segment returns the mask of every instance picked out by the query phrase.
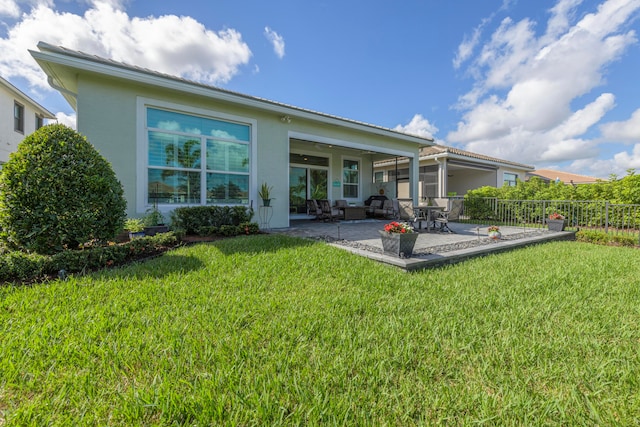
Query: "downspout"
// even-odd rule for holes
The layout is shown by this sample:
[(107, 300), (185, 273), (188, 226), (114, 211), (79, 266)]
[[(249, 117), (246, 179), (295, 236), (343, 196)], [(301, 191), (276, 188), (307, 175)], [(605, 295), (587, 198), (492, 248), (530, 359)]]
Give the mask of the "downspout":
[(73, 98), (77, 101), (77, 93), (75, 93), (71, 91), (56, 84), (51, 76), (50, 77), (49, 75), (47, 80), (50, 86), (55, 89), (62, 93), (67, 95)]
[(395, 197), (398, 198), (398, 190), (399, 192), (398, 183), (398, 157), (395, 157)]

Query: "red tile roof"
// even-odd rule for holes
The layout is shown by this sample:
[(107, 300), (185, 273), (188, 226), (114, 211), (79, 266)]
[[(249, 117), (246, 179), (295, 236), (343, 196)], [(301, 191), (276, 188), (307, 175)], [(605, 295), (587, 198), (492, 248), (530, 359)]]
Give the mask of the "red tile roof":
[(600, 179), (594, 177), (581, 175), (559, 171), (548, 169), (539, 169), (534, 171), (527, 174), (528, 177), (537, 176), (543, 179), (543, 180), (554, 181), (558, 179), (566, 184), (582, 184), (595, 183)]

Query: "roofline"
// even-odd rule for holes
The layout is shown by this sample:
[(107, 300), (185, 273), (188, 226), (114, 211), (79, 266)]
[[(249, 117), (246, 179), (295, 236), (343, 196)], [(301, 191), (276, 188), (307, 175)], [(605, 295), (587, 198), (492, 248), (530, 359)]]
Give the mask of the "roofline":
[(435, 159), (445, 157), (451, 159), (471, 161), (484, 164), (497, 164), (504, 167), (510, 167), (525, 170), (535, 170), (535, 167), (505, 160), (497, 159), (497, 158), (492, 160), (488, 159), (484, 159), (472, 156), (463, 155), (449, 152), (445, 152), (447, 153), (442, 153), (424, 156), (420, 156), (420, 160), (424, 160)]
[[(211, 86), (115, 61), (49, 44), (41, 41), (37, 46), (40, 51), (29, 51), (34, 58), (48, 75), (50, 84), (57, 89), (64, 88), (63, 82), (53, 73), (47, 72), (47, 64), (55, 64), (88, 71), (159, 87), (216, 99), (270, 112), (321, 122), (327, 124), (345, 127), (352, 129), (400, 139), (417, 144), (420, 147), (433, 146), (433, 139), (411, 135), (380, 126), (319, 112)], [(75, 104), (68, 98), (76, 95), (71, 93), (63, 94), (75, 110)]]
[(0, 76), (0, 82), (11, 92), (18, 97), (24, 100), (30, 104), (39, 113), (45, 118), (52, 119), (56, 119), (56, 116), (47, 109), (34, 100), (19, 89), (7, 80)]
[[(536, 169), (532, 166), (512, 162), (507, 160), (503, 160), (495, 158), (485, 159), (477, 157), (473, 155), (467, 155), (449, 152), (448, 147), (437, 145), (440, 147), (444, 147), (444, 152), (426, 155), (419, 155), (419, 161), (428, 160), (436, 160), (440, 158), (445, 158), (449, 159), (462, 160), (469, 162), (473, 162), (486, 165), (496, 165), (499, 167), (510, 167), (520, 169), (526, 171), (532, 171)], [(378, 162), (377, 161), (376, 166), (383, 166), (394, 165), (396, 161), (390, 160)], [(404, 159), (398, 159), (398, 163), (409, 161)]]
[[(434, 147), (442, 148), (443, 152), (420, 156), (420, 159), (435, 159), (439, 157), (445, 157), (461, 160), (468, 160), (470, 159), (487, 164), (498, 164), (518, 168), (524, 170), (535, 170), (534, 166), (519, 163), (483, 155), (441, 145), (435, 145)], [(459, 152), (451, 151), (452, 149)]]

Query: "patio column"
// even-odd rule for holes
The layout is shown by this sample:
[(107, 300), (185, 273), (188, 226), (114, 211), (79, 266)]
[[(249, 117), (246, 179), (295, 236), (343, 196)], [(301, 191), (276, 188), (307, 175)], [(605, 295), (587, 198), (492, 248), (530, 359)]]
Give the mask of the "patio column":
[(419, 190), (418, 192), (419, 184), (419, 157), (413, 157), (409, 159), (409, 171), (410, 193), (410, 197), (416, 205), (419, 203)]
[(442, 159), (435, 158), (435, 160), (438, 164), (438, 170), (437, 179), (438, 183), (437, 188), (438, 188), (437, 193), (438, 193), (437, 197), (442, 198), (447, 196), (447, 183), (448, 177), (447, 162), (446, 158)]

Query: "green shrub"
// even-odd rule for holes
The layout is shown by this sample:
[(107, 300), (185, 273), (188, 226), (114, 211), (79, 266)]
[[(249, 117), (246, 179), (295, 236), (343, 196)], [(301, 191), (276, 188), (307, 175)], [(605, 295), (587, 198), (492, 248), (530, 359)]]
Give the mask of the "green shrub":
[(159, 254), (168, 248), (176, 246), (179, 242), (174, 233), (170, 232), (141, 238), (119, 245), (99, 246), (91, 247), (81, 250), (69, 250), (50, 255), (27, 254), (19, 251), (8, 252), (0, 258), (0, 282), (10, 282), (29, 281), (42, 278), (46, 276), (57, 276), (60, 270), (65, 270), (66, 273), (76, 273), (89, 271), (107, 267), (118, 266), (139, 259)]
[(235, 225), (222, 225), (219, 230), (219, 233), (224, 236), (235, 236), (240, 234), (240, 227)]
[(615, 235), (611, 236), (611, 242), (615, 243), (622, 246), (629, 246), (629, 247), (638, 245), (638, 236), (627, 235), (619, 234), (620, 235)]
[(581, 230), (576, 233), (576, 240), (591, 243), (605, 245), (614, 244), (624, 246), (639, 246), (639, 240), (637, 235), (619, 234), (612, 235), (603, 231), (595, 230)]
[(200, 236), (211, 236), (215, 235), (219, 233), (219, 228), (214, 226), (203, 226), (198, 228), (197, 234)]
[(256, 223), (248, 222), (244, 222), (240, 224), (241, 233), (244, 234), (257, 234), (260, 232), (259, 225)]
[(113, 238), (122, 227), (125, 217), (126, 202), (123, 197), (123, 190), (110, 165), (82, 135), (63, 125), (53, 124), (42, 127), (24, 139), (4, 166), (0, 175), (0, 218), (1, 238), (9, 248), (44, 254), (60, 252), (67, 248), (74, 249), (80, 244), (96, 239), (104, 241)]
[(486, 199), (481, 196), (466, 196), (464, 200), (464, 211), (465, 215), (471, 219), (478, 220), (484, 220), (491, 219), (494, 213), (490, 201)]
[(581, 230), (576, 233), (576, 240), (584, 242), (599, 244), (605, 245), (609, 243), (610, 239), (610, 235), (609, 235), (603, 231), (591, 230)]
[(184, 230), (187, 235), (191, 235), (200, 234), (201, 227), (220, 227), (226, 225), (232, 225), (237, 226), (242, 223), (249, 222), (253, 215), (253, 211), (243, 206), (237, 206), (233, 207), (225, 206), (198, 206), (196, 207), (184, 207), (176, 208), (171, 214), (171, 220), (172, 228)]
[(43, 255), (33, 254), (29, 254), (18, 251), (11, 251), (4, 254), (0, 258), (0, 282), (4, 282), (14, 280), (25, 280), (34, 277), (38, 277), (42, 275), (47, 268), (49, 257)]

